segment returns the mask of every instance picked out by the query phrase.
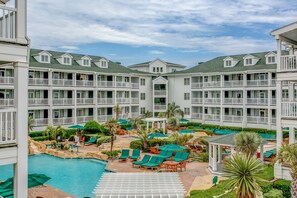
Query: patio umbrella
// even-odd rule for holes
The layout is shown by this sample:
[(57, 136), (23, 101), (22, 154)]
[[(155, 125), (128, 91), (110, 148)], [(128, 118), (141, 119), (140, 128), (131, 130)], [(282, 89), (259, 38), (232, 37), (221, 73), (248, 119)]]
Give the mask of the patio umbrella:
[(133, 124), (127, 120), (123, 119), (119, 119), (118, 122), (120, 124)]
[(151, 139), (156, 138), (167, 138), (168, 136), (169, 135), (165, 134), (159, 132), (155, 132), (157, 133), (152, 133), (147, 136)]
[(166, 144), (168, 145), (160, 146), (159, 149), (161, 150), (174, 151), (185, 150), (186, 148), (186, 147), (174, 144)]
[(81, 125), (71, 125), (73, 126), (69, 126), (68, 128), (77, 129), (84, 129), (85, 127)]
[[(41, 174), (29, 174), (28, 177), (28, 188), (34, 187), (42, 185), (47, 182), (47, 181), (52, 178), (45, 176), (47, 175)], [(13, 178), (12, 178), (7, 179), (7, 180), (0, 184), (0, 189), (13, 189)]]
[(182, 134), (195, 133), (195, 130), (188, 129), (185, 129), (177, 131)]
[(178, 121), (181, 123), (188, 123), (190, 121), (186, 119), (184, 119), (183, 118)]

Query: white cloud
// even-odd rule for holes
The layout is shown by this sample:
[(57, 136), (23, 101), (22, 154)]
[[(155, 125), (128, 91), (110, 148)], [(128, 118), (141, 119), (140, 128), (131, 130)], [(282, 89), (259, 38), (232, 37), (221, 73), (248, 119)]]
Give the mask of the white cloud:
[(164, 52), (159, 50), (153, 50), (149, 51), (150, 54), (161, 55), (159, 54), (164, 54)]
[(79, 47), (75, 46), (63, 46), (59, 47), (59, 48), (67, 50), (73, 50), (71, 51), (78, 50), (79, 50)]

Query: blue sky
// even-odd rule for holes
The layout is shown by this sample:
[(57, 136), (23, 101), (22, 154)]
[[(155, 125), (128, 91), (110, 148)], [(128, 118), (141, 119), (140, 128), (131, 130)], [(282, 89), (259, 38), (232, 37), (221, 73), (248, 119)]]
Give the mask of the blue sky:
[(270, 31), (284, 25), (294, 22), (297, 18), (297, 0), (272, 0), (218, 0), (131, 0), (127, 1), (119, 0), (28, 0), (28, 33), (32, 43), (32, 47), (104, 56), (113, 61), (120, 61), (124, 66), (152, 60), (158, 57), (167, 61), (186, 65), (190, 67), (217, 56), (275, 50), (275, 40), (269, 35)]

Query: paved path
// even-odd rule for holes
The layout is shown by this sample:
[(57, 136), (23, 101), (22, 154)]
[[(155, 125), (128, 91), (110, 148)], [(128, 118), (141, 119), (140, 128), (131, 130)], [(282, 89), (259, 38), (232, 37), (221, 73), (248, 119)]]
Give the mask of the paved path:
[(75, 198), (75, 196), (73, 196), (60, 190), (48, 185), (43, 185), (45, 186), (33, 187), (35, 188), (30, 188), (28, 194), (30, 195), (27, 197), (31, 198), (35, 198), (37, 197), (44, 198)]

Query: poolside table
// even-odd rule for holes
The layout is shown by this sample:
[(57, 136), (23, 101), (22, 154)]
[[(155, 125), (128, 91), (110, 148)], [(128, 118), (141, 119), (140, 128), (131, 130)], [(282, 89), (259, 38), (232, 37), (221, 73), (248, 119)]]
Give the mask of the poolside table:
[(171, 161), (166, 161), (161, 165), (165, 165), (164, 166), (167, 171), (172, 171), (177, 172), (177, 169), (179, 162)]

